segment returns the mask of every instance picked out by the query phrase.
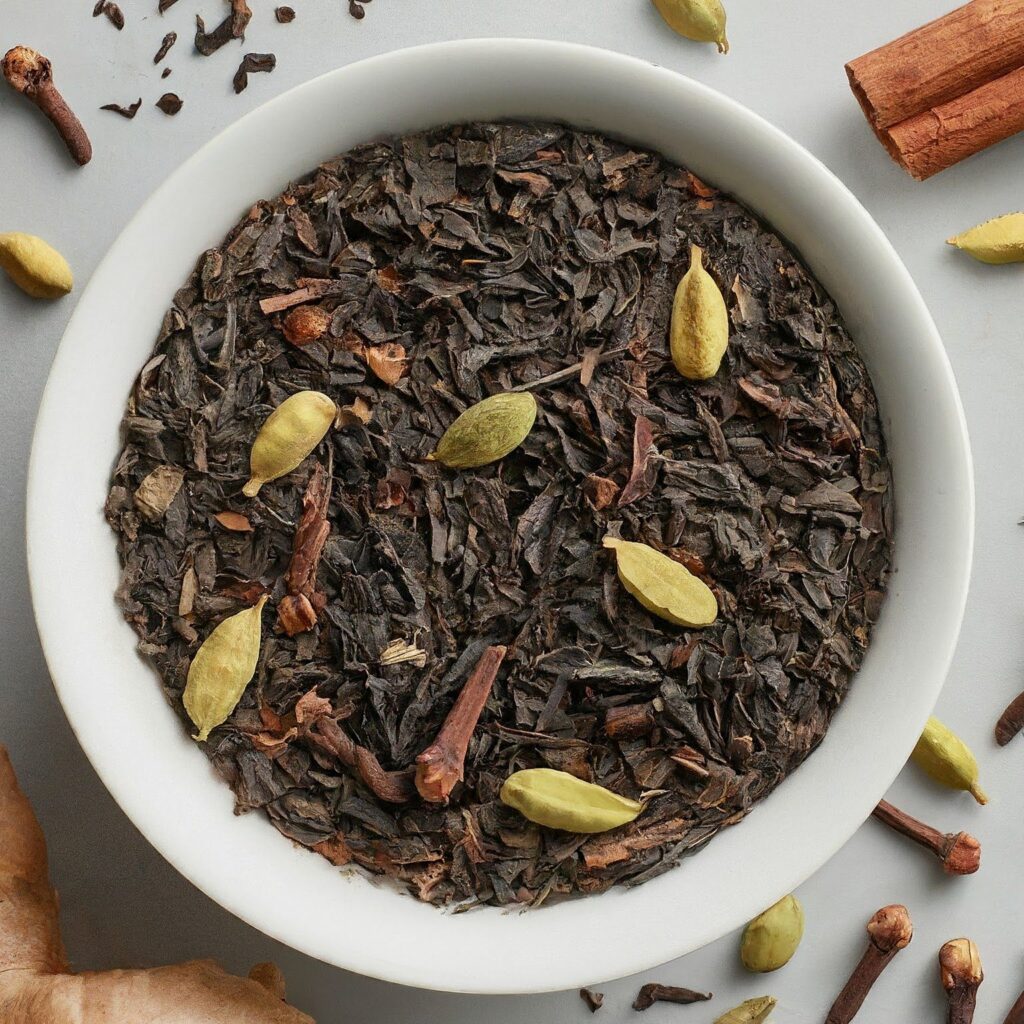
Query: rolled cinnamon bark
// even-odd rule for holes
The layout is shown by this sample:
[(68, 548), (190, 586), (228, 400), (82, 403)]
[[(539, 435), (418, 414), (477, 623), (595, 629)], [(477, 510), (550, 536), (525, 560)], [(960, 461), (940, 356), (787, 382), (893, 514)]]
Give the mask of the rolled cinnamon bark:
[(1024, 0), (976, 0), (845, 65), (850, 85), (876, 134), (895, 160), (919, 181), (996, 142), (1024, 129)]

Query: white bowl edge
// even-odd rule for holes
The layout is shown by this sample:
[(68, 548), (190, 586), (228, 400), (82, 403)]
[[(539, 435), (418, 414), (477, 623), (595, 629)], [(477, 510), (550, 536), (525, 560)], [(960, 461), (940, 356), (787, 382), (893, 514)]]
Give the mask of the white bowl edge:
[[(321, 960), (375, 977), (419, 987), (478, 993), (560, 990), (637, 972), (684, 954), (730, 931), (804, 880), (844, 844), (898, 773), (937, 697), (954, 649), (966, 599), (973, 542), (973, 484), (966, 425), (949, 362), (923, 302), (889, 242), (845, 186), (804, 149), (756, 115), (704, 85), (633, 58), (578, 45), (524, 40), (466, 40), (398, 51), (345, 67), (292, 90), (239, 120), (193, 155), (143, 205), (98, 267), (70, 322), (41, 402), (29, 471), (27, 532), (31, 586), (41, 640), (57, 692), (86, 754), (127, 815), (168, 861), (215, 900), (260, 930)], [(450, 916), (357, 878), (345, 879), (318, 857), (291, 847), (260, 815), (233, 818), (230, 795), (168, 711), (154, 675), (134, 653), (134, 635), (112, 603), (118, 574), (112, 538), (101, 513), (124, 400), (153, 343), (161, 315), (203, 249), (218, 242), (252, 199), (277, 194), (286, 182), (356, 142), (438, 123), (528, 116), (593, 126), (659, 150), (742, 199), (792, 241), (841, 306), (873, 372), (897, 473), (898, 569), (868, 657), (820, 750), (738, 828), (726, 831), (695, 859), (637, 889), (612, 892), (522, 915), (489, 910)], [(110, 315), (126, 294), (134, 299), (114, 324)], [(847, 785), (854, 752), (857, 775)]]

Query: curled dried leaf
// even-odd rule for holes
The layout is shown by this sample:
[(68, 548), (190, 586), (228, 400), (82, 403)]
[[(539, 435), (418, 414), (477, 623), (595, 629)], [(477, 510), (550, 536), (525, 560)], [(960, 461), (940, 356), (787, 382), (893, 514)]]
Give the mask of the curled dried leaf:
[(162, 517), (181, 488), (186, 473), (178, 466), (160, 465), (146, 476), (136, 491), (133, 499), (136, 507), (146, 520), (155, 521)]
[(250, 521), (245, 515), (229, 510), (225, 510), (215, 515), (216, 521), (227, 530), (234, 532), (253, 532), (253, 527)]

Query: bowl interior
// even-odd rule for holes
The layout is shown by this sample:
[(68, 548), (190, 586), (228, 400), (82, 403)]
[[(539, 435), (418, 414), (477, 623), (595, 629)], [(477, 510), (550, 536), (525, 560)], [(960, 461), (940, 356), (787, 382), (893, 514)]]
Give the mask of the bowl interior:
[[(432, 45), (372, 59), (319, 78), (248, 115), (200, 151), (154, 194), (116, 242), (83, 294), (54, 364), (37, 425), (29, 482), (29, 562), (38, 625), (56, 688), (84, 750), (125, 812), (170, 862), (219, 903), (267, 933), (315, 957), (364, 974), (422, 987), (479, 992), (521, 992), (568, 988), (649, 968), (722, 936), (798, 885), (845, 842), (898, 773), (941, 687), (958, 631), (967, 589), (973, 530), (973, 493), (966, 429), (951, 371), (929, 315), (904, 268), (878, 228), (838, 180), (786, 136), (726, 98), (688, 79), (630, 58), (579, 46), (531, 41), (487, 40)], [(114, 541), (101, 515), (125, 398), (154, 341), (163, 313), (200, 252), (217, 242), (254, 199), (272, 195), (325, 158), (375, 137), (448, 122), (512, 117), (558, 120), (602, 130), (660, 151), (747, 203), (792, 243), (839, 304), (875, 380), (894, 465), (898, 514), (896, 574), (867, 659), (820, 750), (737, 829), (725, 831), (704, 853), (637, 889), (618, 890), (531, 913), (512, 914), (489, 908), (460, 916), (442, 913), (359, 876), (344, 877), (321, 858), (289, 845), (261, 816), (233, 817), (231, 794), (168, 711), (152, 671), (135, 655), (135, 637), (111, 599), (119, 577)]]

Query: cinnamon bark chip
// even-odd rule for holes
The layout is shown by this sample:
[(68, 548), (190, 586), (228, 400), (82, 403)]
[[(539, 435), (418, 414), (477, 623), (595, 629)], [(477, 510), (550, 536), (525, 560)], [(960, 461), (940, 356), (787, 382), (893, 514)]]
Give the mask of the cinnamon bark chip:
[(1024, 130), (1024, 0), (975, 0), (845, 65), (850, 85), (874, 132), (894, 160), (920, 181), (991, 145)]

